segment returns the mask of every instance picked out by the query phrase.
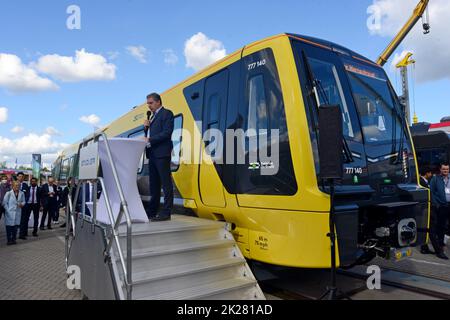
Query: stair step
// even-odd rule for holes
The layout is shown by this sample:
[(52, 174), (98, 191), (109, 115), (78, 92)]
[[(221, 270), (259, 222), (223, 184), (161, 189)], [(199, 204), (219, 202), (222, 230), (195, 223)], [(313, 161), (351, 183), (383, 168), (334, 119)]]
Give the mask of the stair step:
[(136, 285), (144, 284), (149, 282), (188, 275), (220, 269), (236, 266), (244, 265), (246, 263), (245, 259), (239, 258), (229, 258), (217, 260), (205, 261), (199, 263), (188, 265), (182, 265), (151, 271), (140, 272), (133, 275), (133, 284)]
[[(156, 248), (160, 246), (176, 245), (193, 242), (203, 242), (215, 240), (220, 240), (233, 237), (224, 229), (210, 228), (199, 229), (181, 230), (170, 232), (152, 233), (154, 232), (142, 233), (132, 236), (132, 248), (136, 250), (145, 249), (151, 247)], [(120, 237), (120, 243), (123, 250), (127, 245), (127, 237)]]
[[(160, 246), (152, 248), (138, 249), (133, 250), (132, 255), (133, 259), (140, 259), (150, 257), (180, 253), (190, 251), (194, 251), (216, 247), (235, 246), (235, 241), (231, 239), (221, 239), (217, 240), (213, 240), (207, 241), (186, 243), (173, 245)], [(122, 248), (125, 255), (126, 255), (126, 249)]]
[(239, 278), (240, 279), (233, 279), (212, 283), (205, 285), (190, 288), (181, 290), (174, 292), (170, 292), (162, 294), (150, 296), (142, 298), (138, 300), (196, 300), (212, 296), (216, 296), (220, 294), (232, 291), (246, 288), (250, 288), (256, 286), (257, 282), (255, 280)]
[[(202, 229), (221, 229), (225, 227), (225, 223), (221, 222), (208, 220), (204, 219), (174, 215), (171, 221), (169, 221), (154, 223), (148, 222), (150, 223), (133, 224), (132, 229), (133, 235), (146, 234), (171, 233), (169, 232), (184, 231)], [(126, 225), (121, 225), (119, 228), (119, 235), (122, 237), (127, 235), (127, 229)]]

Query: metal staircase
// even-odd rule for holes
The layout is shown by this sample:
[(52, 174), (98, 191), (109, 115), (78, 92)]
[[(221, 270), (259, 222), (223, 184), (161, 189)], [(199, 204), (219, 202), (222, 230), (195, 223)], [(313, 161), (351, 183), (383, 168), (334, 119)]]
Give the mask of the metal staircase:
[[(119, 216), (115, 220), (109, 201), (108, 192), (102, 178), (97, 178), (105, 194), (110, 224), (106, 225), (97, 221), (96, 200), (94, 200), (94, 208), (92, 218), (85, 215), (85, 200), (83, 195), (81, 212), (75, 212), (78, 196), (86, 180), (81, 180), (75, 193), (74, 199), (69, 199), (67, 209), (66, 250), (66, 267), (77, 266), (81, 269), (81, 291), (90, 300), (233, 300), (265, 300), (265, 297), (231, 234), (227, 229), (225, 223), (184, 216), (173, 216), (172, 221), (153, 223), (132, 223), (117, 174), (106, 137), (102, 132), (85, 141), (80, 145), (80, 149), (87, 147), (89, 141), (97, 142), (103, 136), (108, 154), (108, 160), (111, 165), (117, 188), (121, 196), (121, 207)], [(125, 217), (126, 225), (120, 224)]]
[[(185, 300), (210, 299), (214, 300), (227, 299), (239, 300), (266, 299), (263, 294), (232, 236), (225, 228), (225, 224), (191, 217), (179, 216), (174, 216), (171, 222), (151, 223), (133, 225), (132, 250), (133, 300)], [(126, 228), (119, 228), (119, 234), (121, 241), (126, 242)], [(122, 293), (126, 295), (126, 287), (122, 284)], [(123, 280), (123, 273), (119, 273), (119, 277)], [(121, 263), (115, 259), (116, 264)]]

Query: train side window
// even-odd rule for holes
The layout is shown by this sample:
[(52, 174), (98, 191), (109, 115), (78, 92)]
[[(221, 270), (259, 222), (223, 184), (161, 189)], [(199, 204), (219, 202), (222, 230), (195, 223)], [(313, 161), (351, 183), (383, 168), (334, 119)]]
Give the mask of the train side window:
[(182, 143), (183, 115), (179, 115), (174, 118), (174, 131), (172, 136), (173, 146), (171, 165), (171, 171), (174, 172), (178, 171), (180, 164), (180, 160), (182, 153), (182, 149), (181, 147)]
[(59, 169), (59, 171), (55, 177), (61, 183), (64, 185), (66, 182), (69, 174), (70, 168), (70, 158), (66, 158), (68, 159), (63, 160), (61, 165)]
[[(138, 173), (138, 174), (142, 174), (144, 168), (145, 160), (145, 151), (144, 151), (139, 162)], [(128, 137), (131, 138), (135, 138), (133, 139), (145, 137), (145, 134), (143, 130), (140, 130), (129, 135)]]
[(249, 81), (249, 100), (248, 123), (248, 136), (252, 137), (253, 136), (267, 135), (267, 130), (269, 126), (268, 121), (268, 114), (265, 91), (264, 86), (264, 80), (263, 75), (259, 75), (252, 77)]

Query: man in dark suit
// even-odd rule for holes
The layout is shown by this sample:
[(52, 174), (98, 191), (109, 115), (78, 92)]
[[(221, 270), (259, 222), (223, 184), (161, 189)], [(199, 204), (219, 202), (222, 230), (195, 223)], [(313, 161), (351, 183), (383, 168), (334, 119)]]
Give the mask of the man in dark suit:
[(425, 188), (429, 189), (430, 187), (430, 182), (433, 176), (433, 173), (430, 167), (425, 167), (421, 169), (420, 174), (420, 185)]
[[(174, 129), (174, 117), (173, 113), (162, 106), (162, 100), (159, 94), (154, 93), (147, 96), (147, 104), (153, 115), (150, 120), (144, 121), (144, 126), (149, 135), (147, 142), (146, 155), (149, 160), (150, 186), (150, 190), (151, 200), (149, 206), (149, 219), (154, 222), (165, 221), (170, 220), (173, 208), (174, 197), (171, 170), (171, 160), (173, 145), (172, 140), (172, 136)], [(164, 192), (164, 206), (162, 211), (157, 215), (158, 210), (160, 206), (161, 186)]]
[(432, 209), (435, 214), (436, 222), (435, 224), (436, 228), (436, 239), (440, 248), (440, 250), (436, 252), (437, 257), (446, 260), (450, 259), (444, 254), (445, 243), (444, 245), (444, 239), (446, 226), (450, 211), (450, 187), (449, 166), (448, 162), (444, 164), (442, 164), (440, 169), (441, 173), (433, 177), (430, 184), (430, 188), (432, 197)]
[(27, 183), (24, 182), (24, 180), (25, 176), (23, 172), (19, 172), (17, 175), (17, 180), (20, 184), (20, 191), (26, 193), (28, 189), (29, 188)]
[(62, 205), (63, 190), (61, 186), (60, 187), (60, 183), (57, 179), (54, 183), (57, 189), (57, 209), (55, 212), (55, 216), (53, 216), (53, 219), (54, 223), (59, 223), (59, 211), (62, 206), (61, 203)]
[(49, 176), (48, 183), (43, 185), (41, 189), (41, 200), (43, 208), (43, 213), (40, 225), (40, 230), (44, 230), (45, 220), (48, 215), (47, 229), (51, 230), (52, 229), (51, 225), (53, 218), (56, 214), (56, 210), (60, 210), (57, 207), (57, 188), (52, 177)]
[(34, 224), (33, 237), (37, 237), (38, 228), (39, 224), (39, 215), (41, 204), (41, 192), (40, 187), (37, 186), (37, 179), (33, 178), (31, 181), (31, 185), (25, 193), (25, 198), (26, 204), (24, 208), (21, 220), (20, 233), (20, 239), (25, 240), (28, 235), (28, 229), (29, 219), (32, 212), (33, 212)]

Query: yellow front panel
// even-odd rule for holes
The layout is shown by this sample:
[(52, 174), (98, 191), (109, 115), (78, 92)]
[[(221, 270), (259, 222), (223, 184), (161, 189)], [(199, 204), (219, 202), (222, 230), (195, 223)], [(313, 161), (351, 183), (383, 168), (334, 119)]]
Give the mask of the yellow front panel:
[(249, 230), (249, 242), (251, 259), (267, 263), (291, 267), (312, 268), (330, 268), (330, 241), (327, 235), (329, 232), (328, 226), (329, 214), (305, 212), (298, 212), (267, 210), (251, 210), (243, 209), (243, 212), (250, 222), (256, 223), (254, 227)]

